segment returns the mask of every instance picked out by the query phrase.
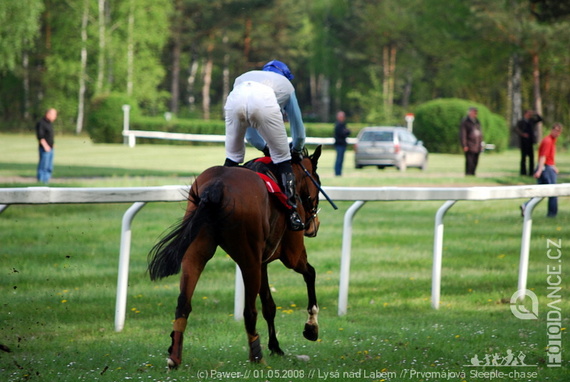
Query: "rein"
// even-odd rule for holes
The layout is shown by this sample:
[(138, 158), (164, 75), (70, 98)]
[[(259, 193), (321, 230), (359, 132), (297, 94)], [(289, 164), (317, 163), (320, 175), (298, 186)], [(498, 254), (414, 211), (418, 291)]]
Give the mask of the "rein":
[(323, 195), (335, 210), (339, 209), (336, 205), (326, 193), (318, 183), (312, 176), (306, 168), (302, 163), (303, 162), (299, 162), (299, 164), (305, 173), (317, 188)]

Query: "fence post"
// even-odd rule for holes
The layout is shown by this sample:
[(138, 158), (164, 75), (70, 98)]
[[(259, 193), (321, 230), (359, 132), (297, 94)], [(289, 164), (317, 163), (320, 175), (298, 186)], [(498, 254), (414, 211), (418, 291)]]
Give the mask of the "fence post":
[(441, 282), (442, 258), (444, 225), (443, 223), (443, 219), (446, 213), (456, 202), (455, 200), (451, 200), (444, 203), (438, 210), (435, 217), (434, 240), (433, 258), (432, 281), (432, 307), (435, 309), (439, 309)]
[(136, 138), (133, 135), (131, 140), (131, 134), (128, 134), (129, 130), (130, 122), (130, 105), (126, 104), (122, 106), (123, 114), (123, 129), (124, 143), (125, 145), (129, 145), (130, 147), (134, 147)]
[(234, 307), (234, 320), (238, 321), (243, 319), (243, 315), (245, 304), (244, 300), (245, 296), (244, 295), (245, 291), (242, 273), (238, 265), (236, 263), (235, 282)]
[(523, 216), (524, 216), (521, 243), (521, 248), (519, 270), (518, 291), (521, 291), (520, 299), (524, 299), (526, 289), (529, 259), (530, 243), (532, 228), (532, 214), (535, 207), (543, 198), (539, 197), (534, 197), (525, 206)]
[(356, 201), (345, 213), (343, 230), (342, 249), (340, 271), (339, 293), (338, 310), (338, 315), (341, 316), (347, 314), (348, 296), (348, 291), (350, 272), (351, 251), (352, 231), (352, 222), (356, 213), (365, 203), (365, 201)]
[(127, 299), (128, 279), (130, 255), (131, 235), (131, 223), (137, 213), (146, 203), (144, 202), (136, 202), (123, 214), (120, 248), (116, 301), (115, 316), (115, 331), (119, 333), (123, 329), (125, 320)]

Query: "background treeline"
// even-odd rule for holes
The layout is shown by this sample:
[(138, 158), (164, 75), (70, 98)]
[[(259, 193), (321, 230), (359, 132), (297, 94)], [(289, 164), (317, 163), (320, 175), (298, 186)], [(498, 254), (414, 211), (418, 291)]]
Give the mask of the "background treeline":
[(353, 122), (381, 124), (404, 124), (403, 115), (436, 98), (458, 98), (482, 105), (507, 121), (507, 128), (520, 118), (524, 108), (536, 108), (549, 124), (556, 120), (568, 124), (570, 109), (570, 2), (553, 0), (330, 0), (110, 0), (7, 0), (0, 2), (0, 130), (29, 129), (48, 106), (60, 109), (59, 130), (72, 133), (87, 130), (92, 101), (100, 102), (106, 94), (118, 93), (134, 101), (143, 117), (162, 116), (168, 112), (180, 118), (190, 117), (208, 120), (221, 120), (224, 102), (235, 77), (244, 71), (257, 68), (270, 59), (280, 59), (290, 66), (306, 121), (331, 122), (337, 109), (345, 109)]

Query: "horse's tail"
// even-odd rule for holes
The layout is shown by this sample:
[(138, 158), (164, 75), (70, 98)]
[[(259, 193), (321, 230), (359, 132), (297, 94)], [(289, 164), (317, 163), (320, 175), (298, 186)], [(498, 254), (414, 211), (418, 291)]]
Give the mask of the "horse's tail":
[(220, 206), (223, 196), (223, 184), (219, 179), (210, 185), (199, 195), (195, 194), (191, 188), (189, 197), (197, 206), (196, 210), (189, 214), (179, 223), (150, 250), (148, 257), (148, 270), (152, 281), (176, 274), (180, 271), (182, 259), (187, 249), (197, 236), (201, 228), (204, 224), (212, 222), (219, 216)]

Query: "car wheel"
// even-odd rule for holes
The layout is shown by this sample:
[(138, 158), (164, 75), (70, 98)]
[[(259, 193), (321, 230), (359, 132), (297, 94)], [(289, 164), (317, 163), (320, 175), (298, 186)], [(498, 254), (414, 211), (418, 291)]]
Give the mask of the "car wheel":
[(358, 169), (362, 169), (363, 167), (363, 165), (357, 164), (355, 164), (355, 168)]
[(421, 171), (426, 171), (428, 167), (428, 163), (427, 156), (422, 163), (420, 167)]
[(405, 172), (407, 170), (407, 166), (405, 158), (402, 158), (402, 159), (397, 166), (398, 168), (401, 172)]

